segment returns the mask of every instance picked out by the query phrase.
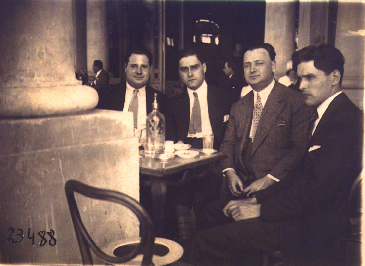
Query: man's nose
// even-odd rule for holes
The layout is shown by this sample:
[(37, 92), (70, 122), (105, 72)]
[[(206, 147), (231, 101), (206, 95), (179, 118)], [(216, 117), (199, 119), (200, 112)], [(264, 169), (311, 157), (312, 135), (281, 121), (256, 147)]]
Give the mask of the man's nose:
[(250, 72), (255, 72), (256, 70), (256, 68), (255, 64), (252, 64), (250, 68)]
[(308, 86), (308, 82), (300, 78), (299, 78), (297, 82), (299, 82), (299, 89), (302, 90), (307, 88)]
[(142, 72), (142, 67), (140, 66), (136, 68), (138, 69), (135, 71), (139, 74), (143, 73)]
[(191, 68), (189, 68), (188, 72), (188, 76), (193, 76), (193, 72)]

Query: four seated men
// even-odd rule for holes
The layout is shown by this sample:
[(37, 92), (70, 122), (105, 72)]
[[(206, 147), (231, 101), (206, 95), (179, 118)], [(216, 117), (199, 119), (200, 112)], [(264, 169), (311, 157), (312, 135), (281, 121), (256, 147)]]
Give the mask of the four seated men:
[[(161, 110), (166, 117), (167, 139), (189, 143), (196, 148), (201, 148), (203, 134), (214, 132), (216, 148), (228, 156), (219, 163), (224, 177), (220, 201), (210, 202), (205, 208), (199, 207), (198, 230), (186, 251), (190, 262), (194, 265), (256, 265), (263, 254), (281, 250), (284, 265), (345, 265), (345, 241), (349, 227), (349, 219), (346, 210), (351, 186), (362, 170), (363, 114), (341, 90), (344, 68), (344, 58), (341, 52), (331, 45), (308, 46), (293, 54), (293, 68), (297, 73), (300, 80), (300, 92), (288, 88), (274, 80), (274, 73), (276, 68), (274, 47), (267, 43), (248, 48), (243, 59), (244, 76), (248, 84), (248, 93), (231, 106), (222, 92), (205, 82), (206, 65), (195, 50), (184, 50), (179, 53), (179, 75), (187, 89), (181, 94), (167, 101), (167, 107)], [(126, 67), (127, 83), (102, 94), (100, 107), (117, 110), (128, 110), (135, 93), (146, 100), (138, 101), (144, 117), (150, 100), (148, 96), (153, 89), (146, 86), (152, 59), (144, 52), (136, 51), (129, 54)], [(137, 114), (135, 122), (136, 129), (143, 127), (142, 115)], [(204, 177), (203, 183), (215, 182), (212, 174)], [(159, 93), (163, 106), (165, 106), (165, 97)], [(140, 93), (145, 88), (147, 97)], [(198, 103), (200, 108), (194, 108)]]

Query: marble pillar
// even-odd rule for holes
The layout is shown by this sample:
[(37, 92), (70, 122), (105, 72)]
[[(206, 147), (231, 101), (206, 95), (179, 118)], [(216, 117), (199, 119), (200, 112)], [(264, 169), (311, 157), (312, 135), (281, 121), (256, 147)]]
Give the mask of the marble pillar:
[(285, 75), (287, 62), (291, 60), (291, 56), (294, 51), (295, 47), (295, 2), (290, 1), (286, 2), (273, 2), (267, 1), (266, 4), (265, 29), (265, 42), (272, 44), (274, 46), (276, 53), (276, 68), (275, 77), (278, 78)]
[[(133, 137), (132, 113), (101, 110), (95, 110), (98, 100), (98, 93), (90, 86), (82, 86), (75, 76), (75, 36), (74, 1), (32, 0), (2, 0), (0, 12), (0, 81), (0, 252), (0, 263), (23, 264), (82, 264), (81, 258), (64, 190), (65, 181), (75, 179), (93, 186), (121, 191), (138, 200), (139, 192), (138, 138)], [(125, 208), (98, 201), (77, 198), (82, 218), (92, 237), (98, 245), (103, 246), (108, 242), (138, 237), (139, 233), (139, 224), (136, 217)]]
[(81, 82), (75, 79), (75, 31), (73, 23), (73, 7), (71, 1), (50, 1), (28, 0), (24, 1), (16, 0), (4, 0), (0, 13), (0, 59), (1, 63), (0, 68), (0, 117), (29, 117), (45, 115), (62, 114), (93, 109), (98, 101), (98, 95), (93, 88), (86, 86), (81, 86)]
[(107, 72), (109, 69), (109, 53), (108, 42), (107, 25), (106, 2), (108, 1), (102, 0), (86, 0), (86, 8), (87, 34), (87, 64), (88, 72), (89, 76), (94, 76), (95, 74), (92, 69), (94, 59), (95, 60), (102, 60), (104, 68)]

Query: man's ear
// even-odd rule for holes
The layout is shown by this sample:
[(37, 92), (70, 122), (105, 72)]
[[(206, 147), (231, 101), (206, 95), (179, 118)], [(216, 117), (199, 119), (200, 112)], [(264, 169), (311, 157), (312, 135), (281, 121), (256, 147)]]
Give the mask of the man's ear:
[(206, 63), (203, 63), (202, 66), (204, 71), (204, 75), (206, 72), (206, 68), (207, 70)]
[(272, 72), (275, 73), (276, 71), (276, 61), (272, 61)]
[(331, 73), (332, 77), (332, 85), (336, 85), (340, 82), (341, 76), (341, 74), (339, 70), (336, 69)]

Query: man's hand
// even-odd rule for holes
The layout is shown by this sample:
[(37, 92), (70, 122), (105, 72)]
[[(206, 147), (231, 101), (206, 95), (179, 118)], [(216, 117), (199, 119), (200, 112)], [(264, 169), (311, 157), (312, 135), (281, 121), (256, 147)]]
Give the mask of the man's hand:
[(225, 173), (226, 174), (227, 182), (229, 188), (233, 196), (240, 196), (243, 192), (243, 183), (235, 172), (236, 171), (231, 170), (227, 170)]
[(236, 221), (252, 218), (259, 217), (260, 215), (260, 204), (255, 204), (257, 203), (256, 198), (249, 198), (251, 199), (239, 200), (233, 200), (228, 203), (223, 210), (224, 214), (228, 217), (230, 216)]
[(268, 175), (264, 177), (257, 180), (253, 182), (242, 191), (247, 192), (247, 196), (248, 196), (252, 193), (257, 191), (262, 190), (270, 186), (275, 183), (275, 181), (269, 177), (268, 176)]

